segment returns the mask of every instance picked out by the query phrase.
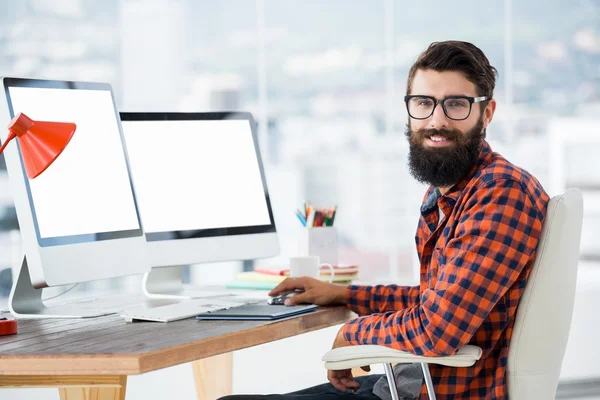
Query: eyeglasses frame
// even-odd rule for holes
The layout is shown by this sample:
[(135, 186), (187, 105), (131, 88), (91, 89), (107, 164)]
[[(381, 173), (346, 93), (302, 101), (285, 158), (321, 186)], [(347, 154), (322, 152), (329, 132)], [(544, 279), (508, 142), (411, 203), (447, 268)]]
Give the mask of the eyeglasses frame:
[[(445, 115), (451, 120), (460, 121), (468, 119), (472, 110), (473, 103), (477, 103), (489, 100), (487, 96), (474, 97), (466, 96), (449, 96), (439, 100), (432, 96), (422, 95), (405, 95), (404, 100), (406, 105), (407, 111), (410, 117), (417, 120), (424, 120), (430, 118), (433, 114), (438, 104), (441, 104)], [(413, 98), (418, 98), (426, 98), (432, 100), (434, 103), (431, 113), (426, 117), (420, 118), (413, 117), (410, 112), (409, 107), (409, 101)], [(453, 118), (449, 116), (445, 106), (445, 101), (450, 99), (466, 99), (469, 103), (469, 112), (465, 118), (457, 119)]]

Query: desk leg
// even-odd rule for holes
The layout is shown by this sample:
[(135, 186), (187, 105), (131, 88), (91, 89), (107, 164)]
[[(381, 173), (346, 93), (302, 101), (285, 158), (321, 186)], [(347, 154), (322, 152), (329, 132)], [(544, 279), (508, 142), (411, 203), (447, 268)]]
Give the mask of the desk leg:
[(80, 375), (17, 375), (13, 376), (0, 374), (0, 389), (5, 388), (59, 388), (60, 400), (124, 400), (126, 390), (127, 376), (111, 375)]
[(196, 386), (197, 400), (213, 400), (232, 393), (232, 368), (233, 354), (231, 352), (192, 362), (194, 377)]
[(93, 386), (81, 387), (60, 387), (59, 390), (60, 400), (125, 400), (127, 376), (119, 376), (115, 379), (118, 379), (118, 385), (110, 387)]

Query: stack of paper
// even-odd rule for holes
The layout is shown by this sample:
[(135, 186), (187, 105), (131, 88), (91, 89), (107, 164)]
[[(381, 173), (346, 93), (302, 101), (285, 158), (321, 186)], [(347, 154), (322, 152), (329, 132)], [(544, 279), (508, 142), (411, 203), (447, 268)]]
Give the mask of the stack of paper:
[[(263, 267), (256, 267), (254, 271), (248, 272), (242, 272), (237, 275), (237, 280), (229, 283), (226, 287), (230, 288), (241, 288), (250, 289), (269, 290), (275, 287), (289, 276), (289, 268)], [(333, 283), (347, 284), (356, 279), (358, 274), (358, 266), (339, 265), (334, 267), (335, 273), (333, 279)], [(326, 282), (330, 282), (331, 272), (329, 268), (325, 267), (321, 269), (320, 279)]]

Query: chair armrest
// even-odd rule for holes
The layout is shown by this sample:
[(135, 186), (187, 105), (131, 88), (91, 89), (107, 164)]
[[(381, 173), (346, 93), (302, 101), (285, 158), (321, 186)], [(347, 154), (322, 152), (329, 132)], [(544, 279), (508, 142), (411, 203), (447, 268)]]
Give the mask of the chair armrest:
[(418, 363), (437, 364), (454, 367), (466, 367), (471, 366), (482, 356), (482, 351), (480, 347), (471, 345), (466, 345), (453, 355), (449, 356), (431, 357), (418, 356), (407, 352), (392, 349), (384, 346), (374, 345), (357, 345), (337, 348), (329, 351), (321, 358), (325, 363), (325, 369), (336, 370), (346, 369), (381, 363)]

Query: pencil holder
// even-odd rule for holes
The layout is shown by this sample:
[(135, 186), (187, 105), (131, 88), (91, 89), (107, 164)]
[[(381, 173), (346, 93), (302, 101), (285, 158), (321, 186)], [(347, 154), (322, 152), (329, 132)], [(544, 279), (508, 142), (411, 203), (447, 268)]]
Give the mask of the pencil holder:
[(300, 229), (298, 241), (298, 256), (319, 256), (321, 263), (328, 263), (334, 266), (338, 264), (337, 228), (333, 227), (313, 227), (309, 228), (304, 228)]

